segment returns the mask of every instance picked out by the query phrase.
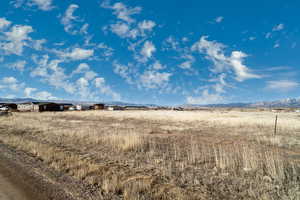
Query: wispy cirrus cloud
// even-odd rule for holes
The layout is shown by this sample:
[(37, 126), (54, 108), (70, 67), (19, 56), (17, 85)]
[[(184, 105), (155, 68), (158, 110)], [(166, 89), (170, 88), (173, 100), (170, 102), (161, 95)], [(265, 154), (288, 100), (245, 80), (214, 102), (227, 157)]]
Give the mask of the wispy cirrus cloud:
[(297, 81), (287, 80), (275, 80), (273, 81), (267, 81), (266, 85), (266, 89), (274, 91), (287, 92), (295, 89), (299, 87), (300, 85)]
[(54, 6), (53, 5), (53, 0), (15, 0), (10, 2), (17, 8), (22, 7), (24, 4), (31, 7), (34, 6), (35, 6), (39, 9), (45, 11), (49, 11), (56, 7)]
[(129, 7), (124, 4), (120, 2), (118, 2), (112, 5), (110, 5), (110, 1), (109, 1), (106, 0), (101, 3), (101, 7), (113, 10), (113, 14), (120, 20), (124, 21), (130, 24), (136, 21), (132, 16), (138, 14), (142, 11), (142, 8), (140, 7), (132, 7), (134, 8)]
[(5, 18), (0, 18), (0, 31), (10, 26), (12, 22), (9, 21)]
[(284, 29), (284, 24), (281, 23), (273, 27), (272, 31), (280, 31)]
[(77, 4), (70, 4), (61, 18), (60, 22), (64, 27), (65, 32), (66, 32), (72, 35), (80, 34), (83, 35), (88, 35), (88, 32), (89, 24), (84, 22), (84, 20), (78, 16), (75, 15), (76, 10), (80, 8), (79, 7)]
[(224, 19), (224, 17), (222, 16), (217, 16), (219, 17), (215, 18), (215, 22), (217, 23), (221, 23)]
[(64, 30), (68, 33), (73, 34), (75, 34), (79, 31), (77, 30), (73, 30), (74, 26), (74, 22), (79, 21), (79, 19), (78, 17), (74, 15), (74, 12), (80, 7), (76, 4), (71, 4), (67, 9), (64, 14), (62, 18), (61, 19), (61, 24), (64, 25)]
[(13, 63), (9, 64), (9, 68), (20, 71), (21, 72), (23, 72), (25, 68), (25, 65), (28, 63), (24, 60), (20, 61), (17, 61)]

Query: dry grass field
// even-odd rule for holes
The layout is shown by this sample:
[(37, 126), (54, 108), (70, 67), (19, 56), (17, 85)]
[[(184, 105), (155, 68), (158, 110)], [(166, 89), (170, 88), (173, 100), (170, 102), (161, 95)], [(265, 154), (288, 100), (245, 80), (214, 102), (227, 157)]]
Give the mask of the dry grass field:
[(275, 113), (266, 112), (215, 111), (185, 111), (181, 112), (171, 111), (98, 111), (47, 113), (16, 113), (12, 116), (0, 118), (0, 141), (20, 151), (26, 152), (30, 155), (39, 159), (60, 173), (67, 174), (80, 182), (88, 188), (91, 194), (91, 199), (114, 199), (139, 200), (160, 199), (164, 200), (183, 199), (189, 200), (196, 199), (225, 199), (300, 200), (300, 113), (279, 113), (277, 135), (273, 136), (274, 128)]

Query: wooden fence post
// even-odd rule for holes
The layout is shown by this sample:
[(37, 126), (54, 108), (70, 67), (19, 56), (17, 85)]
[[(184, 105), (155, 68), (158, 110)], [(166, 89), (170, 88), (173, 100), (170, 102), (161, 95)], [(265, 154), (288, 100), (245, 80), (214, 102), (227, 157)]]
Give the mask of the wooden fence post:
[(274, 136), (276, 136), (277, 131), (277, 127), (278, 115), (276, 115), (275, 122), (274, 132)]

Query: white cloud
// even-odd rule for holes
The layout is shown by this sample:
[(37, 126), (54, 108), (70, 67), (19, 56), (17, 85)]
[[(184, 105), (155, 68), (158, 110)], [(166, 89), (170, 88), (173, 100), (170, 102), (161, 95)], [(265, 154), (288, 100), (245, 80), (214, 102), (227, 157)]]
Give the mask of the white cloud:
[(64, 89), (67, 93), (73, 94), (76, 90), (74, 84), (73, 84), (68, 80), (69, 76), (64, 73), (64, 69), (58, 65), (63, 61), (59, 60), (49, 60), (49, 57), (50, 56), (46, 55), (41, 58), (43, 59), (34, 59), (34, 61), (38, 66), (31, 71), (31, 76), (34, 77), (40, 77), (42, 81), (47, 83), (52, 86), (56, 88), (60, 88)]
[(132, 8), (128, 7), (122, 3), (121, 2), (115, 3), (115, 4), (111, 6), (108, 1), (105, 1), (100, 5), (105, 8), (111, 9), (114, 11), (113, 14), (116, 15), (117, 18), (124, 21), (128, 23), (132, 23), (135, 22), (135, 19), (132, 18), (132, 15), (138, 14), (141, 12), (142, 8), (140, 7), (136, 7)]
[(284, 29), (284, 24), (280, 23), (282, 24), (279, 24), (273, 27), (272, 31), (279, 31)]
[(278, 80), (276, 81), (268, 81), (267, 84), (266, 89), (277, 91), (285, 92), (288, 91), (298, 88), (300, 85), (298, 82), (289, 80)]
[(39, 9), (44, 11), (48, 11), (53, 9), (55, 7), (52, 4), (52, 0), (30, 0), (29, 3), (29, 5), (34, 5), (38, 6)]
[(5, 77), (0, 80), (0, 89), (8, 89), (13, 91), (17, 91), (24, 87), (24, 84), (23, 83), (19, 83), (19, 81), (14, 77)]
[(96, 72), (92, 71), (87, 71), (87, 73), (86, 71), (84, 75), (85, 79), (90, 80), (94, 79), (98, 74)]
[(132, 84), (133, 84), (133, 81), (134, 83), (132, 76), (131, 78), (131, 74), (130, 67), (132, 66), (128, 66), (122, 65), (116, 62), (114, 62), (113, 65), (114, 69), (114, 73), (118, 74), (120, 76), (125, 79), (127, 83)]
[(213, 104), (222, 103), (224, 101), (224, 97), (222, 96), (218, 93), (209, 93), (208, 89), (205, 89), (202, 93), (202, 95), (198, 97), (193, 97), (191, 96), (187, 97), (187, 103), (190, 104), (201, 104), (199, 105)]
[(88, 64), (86, 63), (80, 63), (76, 69), (72, 72), (72, 74), (76, 74), (83, 73), (89, 70), (90, 68)]
[[(225, 100), (225, 98), (223, 94), (226, 93), (225, 89), (228, 85), (225, 80), (226, 76), (226, 74), (222, 73), (215, 78), (210, 79), (208, 82), (212, 82), (214, 84), (210, 85), (208, 85), (199, 88), (201, 92), (200, 91), (200, 96), (199, 94), (197, 94), (194, 96), (188, 96), (186, 99), (187, 103), (192, 104), (210, 104), (223, 103)], [(199, 93), (198, 91), (197, 91), (196, 89), (197, 93)]]
[(104, 78), (100, 77), (99, 77), (95, 79), (94, 82), (95, 87), (99, 89), (102, 94), (109, 96), (115, 101), (117, 101), (121, 100), (121, 98), (120, 94), (117, 94), (119, 93), (113, 91), (110, 87), (111, 86), (106, 85), (105, 80)]
[(170, 73), (165, 72), (149, 71), (145, 71), (140, 77), (140, 81), (143, 87), (150, 88), (162, 88), (166, 86), (167, 85), (172, 74)]
[(192, 51), (197, 51), (206, 55), (206, 58), (214, 63), (214, 65), (212, 69), (212, 72), (217, 73), (221, 73), (225, 72), (229, 70), (233, 70), (235, 73), (235, 79), (238, 81), (243, 81), (247, 79), (256, 78), (260, 78), (260, 76), (255, 74), (251, 73), (249, 69), (246, 65), (243, 64), (244, 59), (248, 55), (240, 51), (232, 51), (230, 57), (226, 56), (224, 50), (226, 46), (221, 43), (219, 43), (215, 41), (209, 41), (207, 40), (208, 36), (202, 36), (199, 41), (192, 46)]
[(17, 8), (21, 7), (24, 3), (25, 0), (13, 0), (9, 3), (12, 3), (15, 8)]
[[(131, 8), (119, 2), (112, 5), (110, 5), (109, 1), (103, 1), (105, 2), (100, 5), (105, 8), (113, 10), (113, 14), (117, 17), (117, 20), (111, 24), (103, 27), (103, 31), (109, 30), (117, 35), (122, 38), (127, 38), (135, 40), (139, 38), (140, 36), (141, 40), (135, 43), (140, 43), (140, 41), (146, 39), (147, 35), (151, 33), (156, 25), (155, 21), (149, 20), (143, 20), (139, 22), (135, 19), (132, 16), (140, 13), (142, 9), (141, 7), (137, 7)], [(129, 44), (134, 46), (137, 44), (133, 43)], [(129, 49), (133, 50), (133, 48), (129, 48)]]
[(268, 39), (272, 37), (272, 33), (271, 32), (267, 32), (269, 33), (266, 33), (265, 38)]
[(68, 33), (73, 35), (78, 33), (78, 31), (77, 30), (73, 30), (74, 26), (74, 21), (78, 21), (79, 20), (78, 17), (73, 15), (77, 8), (78, 10), (79, 6), (75, 4), (71, 4), (67, 9), (65, 12), (65, 13), (61, 20), (61, 24), (65, 25), (64, 26), (64, 30)]
[(193, 50), (191, 51), (198, 51), (205, 54), (207, 59), (212, 61), (214, 63), (214, 67), (213, 71), (218, 72), (222, 72), (224, 69), (227, 63), (226, 62), (227, 59), (226, 58), (223, 51), (226, 46), (222, 44), (215, 41), (208, 41), (207, 38), (209, 37), (205, 36), (202, 36), (199, 41), (194, 44), (191, 49)]
[(86, 99), (90, 97), (91, 96), (89, 88), (88, 89), (89, 84), (88, 79), (87, 81), (84, 77), (80, 77), (82, 78), (79, 78), (76, 82), (77, 87), (79, 88), (79, 92), (80, 96), (86, 98)]
[(163, 44), (164, 48), (164, 50), (168, 50), (172, 49), (173, 50), (178, 51), (180, 50), (179, 46), (179, 42), (177, 41), (176, 40), (173, 36), (169, 36), (168, 38), (164, 40)]
[(24, 94), (26, 98), (32, 98), (32, 96), (33, 98), (32, 93), (38, 90), (35, 88), (25, 88), (24, 90)]
[(179, 65), (179, 67), (186, 70), (186, 69), (191, 70), (192, 68), (193, 63), (195, 62), (195, 58), (191, 55), (187, 54), (183, 55), (182, 56), (183, 59), (184, 57), (185, 61)]
[[(41, 59), (33, 58), (34, 62), (39, 66), (35, 68), (30, 74), (34, 77), (40, 77), (42, 82), (47, 82), (50, 86), (54, 86), (57, 89), (63, 89), (68, 93), (74, 95), (79, 95), (83, 99), (87, 100), (88, 99), (95, 99), (99, 96), (99, 91), (102, 94), (110, 97), (115, 100), (120, 100), (120, 95), (112, 90), (110, 86), (106, 85), (104, 79), (101, 84), (101, 78), (97, 77), (98, 74), (90, 69), (90, 67), (88, 64), (84, 63), (79, 64), (77, 68), (72, 72), (69, 75), (64, 72), (64, 68), (60, 67), (59, 65), (63, 60), (49, 60), (49, 56), (45, 55)], [(98, 92), (92, 89), (93, 84), (96, 88), (100, 88)], [(74, 76), (80, 74), (81, 76), (74, 81)], [(44, 98), (52, 98), (52, 95), (46, 95), (45, 93)]]
[(109, 60), (110, 58), (114, 53), (114, 49), (110, 47), (103, 43), (99, 43), (101, 44), (98, 44), (96, 48), (101, 50), (102, 52), (101, 51), (102, 58), (103, 56), (105, 60)]
[(155, 22), (154, 22), (150, 20), (143, 20), (143, 21), (139, 23), (135, 26), (127, 23), (125, 22), (121, 22), (119, 21), (115, 23), (110, 25), (110, 30), (117, 35), (122, 38), (128, 38), (135, 39), (138, 37), (145, 37), (147, 33), (150, 33), (156, 25)]
[(4, 77), (2, 80), (3, 83), (6, 84), (14, 84), (18, 82), (16, 78), (12, 77)]
[(81, 27), (79, 32), (82, 34), (88, 34), (87, 29), (88, 31), (89, 24), (86, 23)]
[(197, 51), (200, 53), (205, 55), (205, 58), (213, 63), (211, 70), (213, 76), (217, 76), (217, 78), (213, 78), (207, 81), (214, 83), (210, 85), (207, 85), (203, 88), (201, 88), (201, 94), (191, 95), (186, 98), (186, 101), (191, 104), (210, 104), (223, 103), (225, 100), (224, 93), (226, 93), (225, 88), (229, 86), (225, 80), (225, 78), (233, 72), (237, 81), (241, 82), (248, 79), (261, 78), (260, 76), (253, 73), (250, 70), (244, 63), (244, 59), (248, 56), (241, 51), (232, 51), (230, 56), (225, 55), (225, 50), (226, 46), (223, 44), (215, 41), (211, 41), (207, 40), (208, 36), (202, 36), (199, 41), (192, 46), (191, 51)]
[(279, 48), (280, 46), (281, 45), (277, 42), (276, 42), (273, 47), (274, 48)]
[(280, 23), (282, 24), (279, 24), (273, 27), (271, 32), (266, 33), (265, 38), (268, 39), (272, 38), (272, 32), (273, 32), (275, 32), (280, 31), (284, 29), (284, 24)]
[(25, 65), (28, 63), (25, 61), (18, 61), (9, 65), (10, 68), (15, 69), (22, 72), (23, 70), (24, 72)]
[(139, 29), (143, 31), (152, 31), (152, 30), (156, 25), (157, 24), (153, 21), (149, 20), (144, 20), (138, 24)]
[(166, 68), (166, 66), (162, 65), (159, 61), (155, 61), (155, 62), (152, 66), (153, 69), (156, 70), (161, 70)]
[(146, 41), (144, 44), (143, 48), (142, 48), (140, 53), (143, 57), (141, 59), (142, 62), (146, 62), (148, 59), (152, 57), (152, 55), (156, 50), (156, 48), (152, 42)]
[(11, 24), (12, 23), (5, 18), (0, 18), (0, 30), (2, 30), (10, 26)]
[(57, 98), (55, 97), (50, 93), (46, 91), (41, 91), (43, 92), (39, 92), (35, 94), (35, 98), (41, 100), (56, 100)]
[(4, 32), (5, 37), (5, 41), (3, 42), (0, 41), (0, 49), (1, 49), (7, 54), (11, 54), (22, 55), (24, 46), (28, 45), (28, 42), (32, 40), (28, 35), (32, 32), (33, 32), (33, 30), (31, 26), (24, 25), (16, 25), (12, 27), (10, 31), (6, 32)]
[(24, 25), (26, 26), (20, 25), (17, 25), (13, 26), (10, 32), (6, 32), (5, 35), (6, 35), (8, 40), (13, 41), (21, 41), (29, 39), (29, 38), (28, 34), (32, 32), (33, 32), (33, 30), (31, 26)]
[(243, 63), (245, 57), (247, 57), (248, 56), (244, 53), (240, 51), (234, 51), (231, 53), (231, 57), (228, 60), (230, 64), (233, 68), (235, 72), (236, 76), (236, 80), (241, 82), (247, 79), (258, 78), (260, 78), (261, 77), (257, 75), (250, 72), (250, 71)]
[(182, 63), (179, 65), (180, 68), (185, 69), (191, 69), (192, 65), (193, 64), (189, 61), (186, 61)]
[(58, 51), (57, 52), (57, 53), (60, 57), (64, 59), (77, 60), (82, 60), (87, 59), (94, 55), (94, 50), (90, 49), (74, 48), (72, 50), (68, 52)]
[(37, 6), (40, 10), (47, 11), (51, 10), (55, 7), (52, 4), (52, 0), (15, 0), (10, 2), (13, 3), (14, 7), (17, 8), (18, 8), (24, 5), (25, 2), (27, 2), (26, 5), (29, 6)]
[(36, 50), (42, 50), (43, 48), (43, 44), (44, 44), (48, 41), (45, 39), (39, 39), (41, 40), (36, 40), (32, 41), (32, 48)]
[(216, 18), (215, 21), (217, 23), (221, 23), (224, 19), (224, 17), (222, 16), (220, 16)]
[(216, 82), (214, 83), (216, 84), (212, 85), (212, 89), (217, 93), (215, 94), (221, 95), (219, 94), (225, 93), (225, 89), (224, 89), (227, 85), (228, 87), (228, 85), (225, 80), (226, 76), (227, 75), (223, 73), (221, 74), (220, 74), (217, 78), (209, 80), (211, 82)]
[(136, 35), (132, 35), (134, 34), (130, 33), (130, 29), (129, 25), (126, 24), (121, 22), (117, 22), (119, 23), (113, 24), (111, 26), (111, 31), (116, 34), (122, 38), (131, 37), (136, 37)]
[(84, 79), (89, 80), (87, 81), (94, 79), (98, 74), (95, 72), (91, 70), (90, 69), (89, 65), (86, 63), (82, 63), (71, 73), (71, 77), (72, 76), (76, 74), (84, 74)]

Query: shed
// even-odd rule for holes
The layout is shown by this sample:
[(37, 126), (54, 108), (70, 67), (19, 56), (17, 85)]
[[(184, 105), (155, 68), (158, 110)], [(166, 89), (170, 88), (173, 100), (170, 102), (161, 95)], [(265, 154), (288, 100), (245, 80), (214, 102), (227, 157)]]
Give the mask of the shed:
[(40, 112), (49, 111), (64, 111), (64, 106), (63, 104), (51, 103), (40, 103), (39, 106), (39, 110)]

